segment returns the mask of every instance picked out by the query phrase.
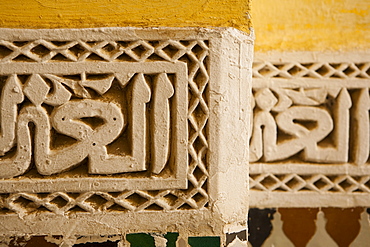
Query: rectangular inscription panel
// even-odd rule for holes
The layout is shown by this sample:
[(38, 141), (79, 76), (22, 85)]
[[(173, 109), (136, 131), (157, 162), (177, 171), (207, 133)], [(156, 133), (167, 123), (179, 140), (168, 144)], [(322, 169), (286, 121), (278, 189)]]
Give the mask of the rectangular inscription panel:
[(254, 100), (252, 135), (250, 139), (250, 177), (251, 202), (254, 207), (315, 207), (326, 206), (343, 207), (370, 206), (370, 176), (370, 65), (367, 54), (357, 53), (339, 54), (301, 53), (299, 54), (279, 54), (271, 55), (258, 54), (254, 66), (253, 92)]
[[(210, 80), (210, 53), (208, 36), (200, 39), (195, 31), (190, 33), (175, 29), (181, 35), (176, 41), (164, 35), (144, 29), (113, 28), (101, 30), (14, 30), (2, 29), (0, 43), (0, 122), (0, 213), (13, 215), (46, 211), (58, 214), (73, 214), (77, 212), (112, 212), (137, 211), (197, 209), (205, 207), (209, 201), (207, 186), (209, 177), (208, 150), (208, 129), (209, 110), (208, 87)], [(214, 83), (218, 80), (214, 75)]]
[(187, 160), (187, 71), (185, 63), (153, 62), (149, 64), (124, 62), (112, 64), (53, 62), (45, 64), (23, 63), (10, 63), (1, 65), (2, 91), (1, 101), (2, 113), (2, 131), (1, 150), (5, 155), (0, 164), (3, 168), (0, 177), (8, 180), (0, 180), (0, 191), (77, 191), (93, 189), (114, 191), (140, 187), (141, 189), (186, 188)]

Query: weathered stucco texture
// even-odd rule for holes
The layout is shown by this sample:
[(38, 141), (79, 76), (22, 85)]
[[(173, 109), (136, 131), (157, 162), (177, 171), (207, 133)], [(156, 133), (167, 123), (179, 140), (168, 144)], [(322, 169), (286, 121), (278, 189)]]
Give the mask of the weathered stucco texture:
[(82, 0), (78, 1), (72, 0), (2, 0), (0, 3), (0, 26), (10, 28), (81, 28), (100, 27), (123, 26), (150, 27), (162, 26), (177, 27), (234, 27), (248, 33), (250, 25), (248, 0), (153, 0), (149, 1), (143, 0)]
[[(0, 140), (0, 150), (4, 155), (0, 161), (0, 228), (0, 236), (31, 235), (94, 236), (146, 232), (176, 232), (186, 236), (221, 236), (221, 243), (225, 242), (225, 233), (245, 231), (248, 206), (248, 163), (249, 107), (253, 42), (252, 37), (232, 28), (127, 28), (68, 29), (0, 29), (0, 83), (2, 87), (0, 106), (2, 133)], [(15, 154), (9, 152), (14, 146)]]
[(337, 51), (366, 50), (370, 49), (370, 4), (368, 0), (282, 0), (278, 1), (272, 0), (256, 0), (252, 2), (251, 10), (256, 39), (255, 51), (260, 51), (264, 52), (269, 50), (288, 51)]

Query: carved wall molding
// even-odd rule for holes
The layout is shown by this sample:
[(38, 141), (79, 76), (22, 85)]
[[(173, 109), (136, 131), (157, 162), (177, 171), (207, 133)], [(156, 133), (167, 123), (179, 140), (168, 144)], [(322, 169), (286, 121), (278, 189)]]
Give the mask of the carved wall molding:
[(303, 53), (287, 53), (255, 54), (255, 61), (253, 65), (253, 117), (250, 144), (250, 175), (251, 205), (259, 207), (312, 207), (329, 206), (346, 207), (370, 205), (370, 128), (369, 121), (370, 99), (369, 93), (370, 83), (370, 68), (369, 53)]
[[(197, 235), (218, 235), (244, 229), (248, 204), (246, 183), (248, 175), (247, 144), (248, 102), (251, 74), (252, 38), (233, 29), (159, 28), (104, 28), (100, 29), (21, 30), (2, 29), (0, 33), (1, 134), (0, 149), (0, 217), (4, 225), (0, 229), (3, 234), (53, 234), (62, 235), (68, 232), (71, 224), (86, 225), (72, 233), (77, 235), (106, 234), (120, 234), (124, 231), (136, 232), (155, 231), (167, 232), (172, 231), (183, 232), (192, 231)], [(41, 218), (47, 221), (35, 228), (26, 227), (28, 223), (38, 222)], [(226, 147), (223, 143), (226, 139), (233, 139)], [(100, 224), (96, 229), (88, 224)], [(234, 191), (239, 186), (243, 193)], [(197, 227), (185, 227), (194, 223)], [(62, 225), (56, 229), (52, 224)], [(235, 177), (231, 184), (230, 177)]]

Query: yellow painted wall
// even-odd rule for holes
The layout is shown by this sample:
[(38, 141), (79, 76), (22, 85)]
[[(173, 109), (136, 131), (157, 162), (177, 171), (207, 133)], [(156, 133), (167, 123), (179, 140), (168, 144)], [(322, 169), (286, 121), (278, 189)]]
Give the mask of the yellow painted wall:
[(313, 51), (334, 50), (348, 51), (349, 50), (366, 50), (370, 49), (370, 0), (252, 0), (251, 12), (253, 25), (256, 34), (255, 51), (281, 50), (283, 51), (300, 50), (309, 50)]
[(249, 11), (249, 0), (0, 0), (0, 27), (19, 28), (79, 28), (117, 26), (178, 26), (182, 27), (187, 26), (196, 26), (209, 27), (213, 26), (222, 27), (235, 27), (248, 33), (250, 22), (246, 13)]
[(255, 51), (280, 50), (284, 51), (303, 50), (321, 51), (326, 50), (370, 50), (370, 0), (0, 0), (0, 27), (21, 28), (78, 28), (112, 26), (194, 26), (210, 27), (215, 26), (230, 26), (248, 32), (250, 25), (248, 2), (252, 1), (251, 12), (256, 36)]

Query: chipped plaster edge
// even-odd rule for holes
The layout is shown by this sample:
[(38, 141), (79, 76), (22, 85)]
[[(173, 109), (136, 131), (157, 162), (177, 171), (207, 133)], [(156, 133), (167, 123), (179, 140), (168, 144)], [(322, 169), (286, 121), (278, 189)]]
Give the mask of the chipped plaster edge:
[(31, 38), (36, 39), (57, 39), (61, 41), (67, 41), (75, 39), (76, 37), (84, 37), (80, 40), (87, 41), (98, 41), (119, 39), (132, 40), (143, 40), (148, 39), (152, 40), (161, 39), (199, 39), (220, 38), (230, 35), (240, 39), (245, 39), (242, 37), (247, 37), (252, 40), (254, 40), (254, 33), (252, 28), (250, 34), (249, 34), (232, 27), (173, 27), (103, 27), (99, 28), (86, 28), (76, 29), (72, 28), (48, 29), (24, 29), (0, 28), (0, 35), (2, 39), (18, 41), (27, 41)]
[[(221, 39), (215, 39), (211, 40), (219, 50), (212, 53), (211, 62), (211, 73), (217, 74), (218, 80), (210, 85), (210, 103), (209, 132), (214, 134), (209, 137), (210, 141), (210, 153), (209, 162), (212, 166), (210, 172), (210, 183), (218, 185), (209, 189), (212, 203), (212, 208), (219, 213), (221, 218), (225, 224), (223, 231), (226, 233), (238, 232), (246, 229), (249, 197), (248, 191), (249, 129), (250, 106), (249, 101), (251, 94), (251, 79), (252, 72), (251, 68), (253, 59), (253, 34), (249, 36), (242, 35), (231, 30), (228, 35)], [(214, 166), (213, 163), (218, 163), (218, 166)], [(245, 187), (245, 191), (240, 189)], [(218, 167), (217, 171), (214, 167)]]

